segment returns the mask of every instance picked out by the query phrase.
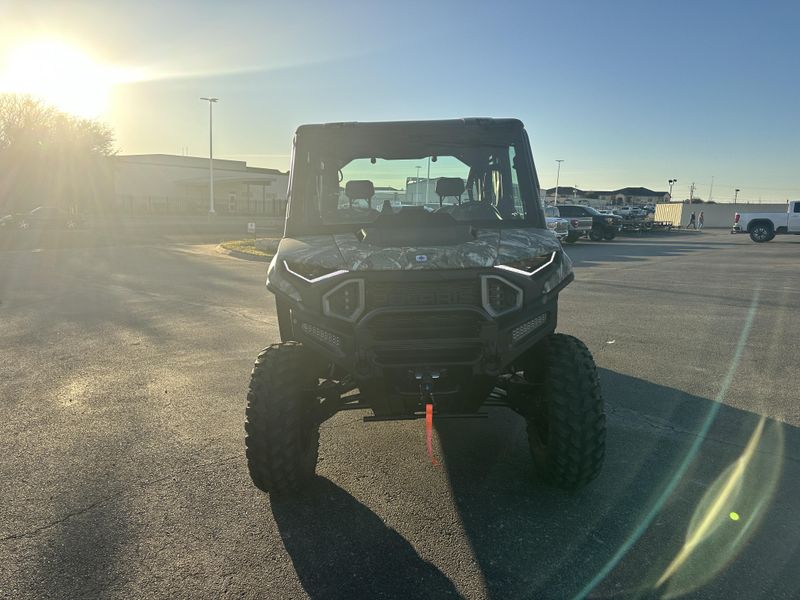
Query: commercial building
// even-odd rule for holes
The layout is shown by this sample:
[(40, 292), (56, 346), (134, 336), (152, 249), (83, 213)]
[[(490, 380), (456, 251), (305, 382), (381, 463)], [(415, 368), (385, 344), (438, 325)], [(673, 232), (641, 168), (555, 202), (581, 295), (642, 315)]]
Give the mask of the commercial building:
[[(558, 186), (558, 202), (567, 202), (572, 201), (597, 207), (614, 206), (655, 204), (659, 202), (670, 202), (670, 196), (668, 192), (651, 190), (643, 187), (627, 187), (610, 191), (588, 191), (568, 186)], [(546, 202), (550, 203), (554, 201), (556, 187), (545, 190)]]
[[(114, 210), (130, 214), (153, 213), (176, 214), (207, 213), (209, 209), (209, 162), (208, 158), (159, 154), (113, 156), (109, 159), (113, 190), (110, 202)], [(214, 185), (215, 211), (224, 214), (261, 214), (269, 216), (279, 216), (285, 213), (288, 184), (288, 173), (273, 169), (247, 166), (245, 161), (214, 159)]]

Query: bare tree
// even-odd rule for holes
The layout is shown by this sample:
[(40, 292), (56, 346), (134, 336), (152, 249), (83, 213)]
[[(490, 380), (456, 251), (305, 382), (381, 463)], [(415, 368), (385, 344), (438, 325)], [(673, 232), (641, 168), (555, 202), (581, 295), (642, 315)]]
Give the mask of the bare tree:
[(26, 210), (42, 204), (56, 204), (75, 209), (79, 207), (86, 208), (91, 204), (100, 205), (107, 194), (110, 172), (107, 157), (115, 153), (113, 131), (98, 121), (75, 117), (62, 112), (29, 96), (13, 94), (0, 94), (0, 213)]

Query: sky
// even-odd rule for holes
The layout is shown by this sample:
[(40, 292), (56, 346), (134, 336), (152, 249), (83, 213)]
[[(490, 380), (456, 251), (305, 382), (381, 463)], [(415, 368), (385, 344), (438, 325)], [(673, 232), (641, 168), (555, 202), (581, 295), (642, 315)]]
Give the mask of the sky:
[[(542, 187), (556, 184), (556, 159), (563, 159), (559, 184), (595, 191), (636, 185), (666, 191), (668, 179), (678, 179), (673, 196), (687, 198), (690, 184), (696, 183), (695, 195), (708, 200), (713, 177), (713, 200), (729, 202), (740, 187), (739, 200), (781, 201), (800, 197), (800, 79), (797, 75), (800, 55), (800, 3), (789, 1), (540, 1), (334, 2), (169, 2), (0, 0), (0, 91), (21, 91), (19, 64), (49, 70), (42, 89), (61, 77), (60, 104), (105, 121), (114, 129), (120, 154), (161, 153), (208, 156), (208, 106), (200, 96), (219, 97), (214, 109), (214, 157), (246, 160), (249, 165), (288, 169), (293, 132), (300, 123), (449, 118), (471, 116), (517, 117), (527, 126)], [(18, 57), (31, 47), (39, 48), (36, 60)]]

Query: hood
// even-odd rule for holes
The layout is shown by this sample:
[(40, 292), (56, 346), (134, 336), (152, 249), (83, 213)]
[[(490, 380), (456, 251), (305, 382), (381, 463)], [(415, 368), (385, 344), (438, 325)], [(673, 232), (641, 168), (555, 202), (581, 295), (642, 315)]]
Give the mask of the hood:
[[(561, 246), (554, 234), (549, 230), (525, 228), (509, 229), (482, 229), (474, 231), (469, 240), (461, 243), (443, 245), (430, 243), (405, 246), (388, 246), (370, 242), (370, 236), (363, 237), (355, 233), (320, 236), (307, 236), (297, 239), (287, 238), (281, 241), (278, 252), (282, 259), (296, 263), (317, 266), (329, 269), (345, 269), (351, 271), (381, 271), (484, 268), (550, 252), (560, 250)], [(409, 232), (408, 240), (417, 237)]]

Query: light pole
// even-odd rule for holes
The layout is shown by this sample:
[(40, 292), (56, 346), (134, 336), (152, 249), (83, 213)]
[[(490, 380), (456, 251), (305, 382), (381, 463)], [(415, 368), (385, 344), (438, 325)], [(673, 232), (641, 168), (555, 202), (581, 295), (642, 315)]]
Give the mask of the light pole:
[(559, 183), (560, 173), (560, 169), (561, 163), (565, 160), (563, 159), (555, 159), (558, 164), (557, 175), (557, 179), (554, 198), (554, 205), (558, 206), (557, 205), (558, 199)]
[(422, 166), (416, 166), (416, 171), (415, 192), (414, 196), (415, 198), (415, 204), (418, 204), (417, 200), (419, 199), (419, 175), (421, 167)]
[(201, 97), (200, 99), (209, 102), (209, 188), (210, 192), (209, 199), (209, 214), (215, 214), (214, 199), (213, 161), (213, 104), (217, 102), (219, 98), (213, 97)]
[(734, 204), (738, 203), (737, 202), (738, 194), (740, 191), (740, 189), (738, 188), (735, 189)]
[(672, 199), (673, 185), (679, 180), (675, 179), (670, 179), (668, 180), (669, 188), (670, 201), (672, 201)]
[(430, 155), (427, 160), (427, 168), (426, 187), (425, 200), (425, 204), (429, 204), (429, 191), (430, 179), (431, 159)]

